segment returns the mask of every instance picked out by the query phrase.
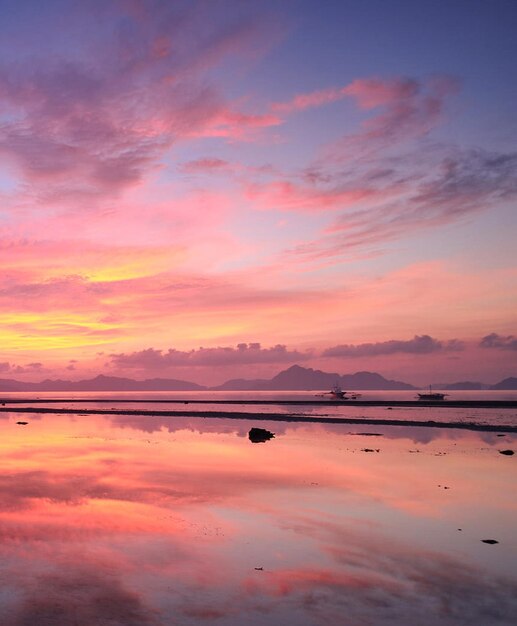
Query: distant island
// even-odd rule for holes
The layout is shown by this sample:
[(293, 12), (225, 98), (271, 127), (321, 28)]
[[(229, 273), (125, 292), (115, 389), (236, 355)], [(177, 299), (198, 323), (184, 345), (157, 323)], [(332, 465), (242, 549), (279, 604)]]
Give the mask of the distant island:
[(509, 377), (490, 387), (491, 389), (496, 390), (517, 390), (517, 377)]
[[(30, 391), (53, 392), (65, 391), (72, 392), (95, 391), (202, 391), (206, 390), (217, 391), (302, 391), (327, 390), (337, 383), (342, 389), (355, 390), (414, 390), (418, 387), (400, 381), (387, 379), (378, 373), (364, 371), (342, 375), (294, 365), (280, 372), (271, 379), (231, 379), (220, 385), (212, 387), (203, 386), (193, 382), (175, 379), (159, 378), (136, 380), (128, 378), (100, 375), (90, 379), (76, 381), (47, 379), (40, 382), (25, 382), (12, 379), (0, 379), (0, 392), (21, 392)], [(482, 389), (505, 390), (517, 390), (517, 377), (509, 377), (492, 386), (470, 381), (437, 385), (433, 387), (449, 390), (477, 390)]]
[(188, 381), (156, 378), (139, 381), (127, 378), (99, 375), (94, 378), (76, 381), (58, 380), (45, 380), (38, 383), (22, 382), (10, 379), (0, 379), (0, 391), (68, 391), (72, 392), (91, 391), (192, 391), (205, 390), (206, 387)]
[(490, 386), (480, 382), (464, 381), (453, 383), (439, 383), (431, 385), (436, 389), (447, 390), (485, 390), (490, 389)]
[(212, 389), (226, 391), (233, 390), (264, 390), (268, 391), (291, 390), (323, 390), (331, 388), (334, 384), (339, 384), (344, 389), (371, 390), (415, 390), (414, 386), (400, 381), (388, 380), (379, 374), (365, 371), (352, 374), (340, 375), (336, 373), (330, 373), (294, 365), (270, 379), (258, 379), (254, 380), (238, 379), (230, 380)]

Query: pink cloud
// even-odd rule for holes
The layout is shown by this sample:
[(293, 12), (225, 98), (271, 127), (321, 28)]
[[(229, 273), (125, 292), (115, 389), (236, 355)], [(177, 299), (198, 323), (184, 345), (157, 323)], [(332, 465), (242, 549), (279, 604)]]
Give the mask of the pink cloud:
[[(337, 88), (330, 88), (297, 95), (289, 101), (273, 103), (270, 108), (277, 113), (289, 113), (322, 106), (349, 97), (355, 99), (359, 107), (366, 110), (400, 104), (405, 101), (416, 101), (420, 96), (425, 84), (417, 80), (410, 78), (397, 77), (392, 79), (374, 78), (357, 79), (345, 86)], [(457, 89), (458, 84), (455, 78), (443, 76), (429, 79), (426, 85), (437, 97), (445, 97)]]
[(242, 343), (234, 347), (200, 348), (196, 350), (184, 351), (169, 349), (165, 352), (151, 348), (129, 354), (111, 354), (111, 364), (117, 368), (131, 368), (149, 370), (163, 369), (181, 366), (230, 366), (260, 363), (290, 363), (311, 358), (312, 352), (288, 351), (285, 345), (279, 345), (269, 348), (262, 348), (260, 343)]
[(464, 219), (473, 214), (495, 208), (517, 195), (517, 155), (510, 153), (493, 154), (482, 150), (454, 151), (437, 163), (430, 160), (412, 162), (412, 155), (402, 164), (406, 170), (399, 169), (387, 170), (381, 178), (371, 177), (370, 182), (370, 195), (364, 207), (342, 206), (346, 210), (327, 226), (319, 238), (299, 244), (287, 254), (307, 259), (336, 258), (357, 249), (374, 249), (394, 240), (401, 239), (416, 231), (437, 227)]
[[(16, 66), (0, 65), (0, 106), (8, 114), (0, 130), (0, 156), (17, 168), (23, 180), (36, 188), (38, 197), (64, 200), (109, 195), (139, 184), (170, 146), (182, 139), (194, 136), (213, 136), (242, 139), (259, 129), (280, 123), (276, 116), (243, 112), (229, 105), (209, 77), (209, 71), (232, 57), (240, 62), (260, 55), (280, 35), (250, 8), (236, 20), (206, 6), (201, 13), (195, 5), (182, 9), (164, 4), (143, 12), (139, 17), (122, 12), (115, 17), (125, 19), (126, 27), (107, 39), (100, 34), (95, 51), (89, 51), (89, 64), (56, 55), (52, 62), (20, 61)], [(118, 6), (104, 9), (116, 13), (122, 9)], [(79, 36), (76, 46), (80, 49), (83, 42)]]
[(181, 164), (181, 171), (185, 173), (200, 173), (216, 171), (224, 171), (228, 169), (231, 164), (225, 160), (217, 158), (202, 158), (194, 160)]
[(398, 353), (421, 354), (427, 354), (445, 350), (450, 350), (457, 351), (463, 348), (463, 343), (455, 339), (444, 343), (428, 335), (415, 335), (414, 339), (406, 340), (392, 340), (374, 343), (354, 344), (344, 344), (325, 349), (322, 354), (323, 357), (368, 357)]
[(271, 109), (276, 112), (289, 114), (293, 112), (300, 111), (310, 108), (317, 107), (334, 102), (347, 96), (346, 88), (331, 88), (298, 95), (291, 100), (286, 102), (279, 102), (271, 104)]
[(275, 103), (271, 106), (272, 110), (281, 113), (290, 113), (321, 106), (349, 97), (353, 97), (361, 108), (366, 109), (389, 105), (394, 102), (416, 97), (420, 87), (418, 81), (411, 79), (398, 78), (390, 79), (357, 79), (342, 88), (331, 88), (298, 95), (289, 101)]
[(374, 79), (356, 79), (343, 89), (344, 94), (354, 98), (358, 104), (362, 109), (371, 109), (381, 106), (385, 106), (405, 100), (414, 99), (419, 93), (421, 86), (417, 80), (406, 78), (397, 78), (389, 80), (372, 78)]
[(198, 129), (194, 129), (193, 136), (210, 137), (220, 137), (244, 141), (249, 140), (255, 137), (257, 132), (265, 128), (277, 126), (282, 123), (281, 119), (275, 115), (267, 114), (248, 114), (227, 108), (221, 108), (215, 112), (207, 122)]
[(365, 119), (357, 133), (346, 135), (334, 142), (323, 150), (323, 161), (335, 163), (353, 162), (363, 158), (370, 158), (381, 152), (390, 150), (402, 143), (424, 137), (443, 120), (446, 102), (458, 89), (458, 80), (448, 76), (436, 76), (423, 80), (402, 77), (389, 79), (379, 78), (371, 78), (357, 79), (345, 86), (301, 94), (286, 102), (273, 104), (271, 108), (275, 112), (282, 114), (289, 114), (310, 108), (319, 107), (346, 98), (352, 98), (359, 108), (366, 111), (377, 109), (372, 116)]
[(392, 149), (397, 144), (425, 136), (442, 121), (446, 102), (449, 96), (456, 92), (459, 83), (453, 78), (443, 77), (420, 81), (405, 79), (395, 79), (391, 81), (373, 80), (357, 80), (348, 87), (349, 95), (355, 98), (360, 107), (367, 110), (380, 107), (381, 111), (363, 122), (361, 130), (356, 134), (344, 137), (328, 148), (329, 158), (346, 160), (374, 154), (380, 151)]
[(483, 348), (505, 350), (517, 351), (517, 337), (513, 335), (502, 336), (496, 333), (492, 333), (488, 335), (483, 337), (479, 344), (480, 347)]
[(277, 182), (248, 184), (246, 188), (246, 196), (260, 207), (282, 210), (309, 211), (320, 211), (340, 209), (347, 207), (360, 205), (370, 201), (374, 202), (381, 198), (385, 198), (394, 193), (394, 190), (378, 188), (367, 186), (333, 187), (324, 188), (316, 185), (304, 185), (286, 180)]
[(0, 373), (7, 374), (33, 374), (44, 370), (43, 364), (41, 362), (37, 362), (29, 363), (23, 366), (12, 364), (8, 362), (0, 362)]

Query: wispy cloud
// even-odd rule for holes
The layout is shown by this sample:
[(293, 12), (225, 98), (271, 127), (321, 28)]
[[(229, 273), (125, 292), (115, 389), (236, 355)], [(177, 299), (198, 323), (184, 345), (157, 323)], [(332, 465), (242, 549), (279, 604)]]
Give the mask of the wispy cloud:
[[(243, 139), (250, 132), (280, 123), (275, 115), (244, 111), (226, 101), (222, 93), (209, 78), (209, 72), (230, 57), (242, 59), (255, 54), (275, 36), (263, 37), (268, 25), (251, 8), (235, 17), (199, 2), (180, 8), (175, 4), (153, 3), (153, 10), (146, 4), (142, 12), (125, 11), (121, 2), (106, 9), (116, 31), (104, 37), (102, 28), (97, 31), (97, 51), (85, 50), (81, 60), (75, 55), (21, 60), (16, 64), (0, 64), (0, 107), (3, 114), (0, 126), (0, 155), (18, 169), (25, 182), (35, 188), (40, 200), (88, 197), (116, 193), (141, 181), (145, 173), (157, 166), (157, 160), (173, 144), (183, 138), (194, 136), (213, 136)], [(78, 29), (83, 12), (78, 4), (75, 8)], [(85, 45), (79, 36), (76, 46)]]
[[(374, 177), (370, 179), (371, 197), (379, 200), (373, 204), (354, 210), (354, 204), (344, 208), (344, 212), (335, 218), (321, 237), (298, 245), (290, 253), (306, 258), (337, 257), (360, 247), (379, 246), (422, 229), (434, 228), (466, 218), (478, 212), (496, 208), (504, 202), (517, 197), (517, 153), (493, 153), (477, 149), (473, 150), (452, 150), (437, 163), (428, 162), (412, 163), (409, 155), (402, 165), (386, 171), (378, 180)], [(381, 197), (386, 192), (384, 203)]]
[(359, 133), (345, 136), (329, 147), (329, 154), (341, 160), (346, 157), (356, 159), (368, 152), (388, 147), (390, 143), (425, 135), (441, 121), (447, 98), (458, 90), (459, 82), (457, 78), (449, 76), (436, 76), (425, 80), (404, 77), (384, 78), (367, 78), (357, 79), (344, 87), (326, 89), (297, 95), (289, 101), (273, 103), (271, 108), (275, 113), (290, 114), (308, 109), (322, 106), (346, 98), (354, 100), (358, 107), (365, 111), (380, 109), (376, 114), (365, 120)]
[(334, 87), (296, 95), (290, 101), (273, 103), (271, 107), (274, 112), (289, 113), (322, 106), (348, 97), (354, 98), (362, 109), (369, 109), (389, 105), (395, 102), (415, 98), (421, 89), (418, 81), (408, 78), (396, 78), (390, 79), (370, 78), (368, 79), (357, 79), (345, 86), (338, 88)]

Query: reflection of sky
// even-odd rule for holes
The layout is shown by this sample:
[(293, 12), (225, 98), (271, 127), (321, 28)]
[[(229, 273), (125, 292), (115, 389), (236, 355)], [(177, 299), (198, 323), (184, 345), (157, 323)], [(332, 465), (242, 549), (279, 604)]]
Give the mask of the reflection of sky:
[[(80, 409), (109, 409), (157, 411), (200, 411), (295, 414), (316, 418), (324, 417), (387, 419), (406, 421), (467, 422), (500, 425), (517, 425), (517, 416), (514, 409), (476, 408), (424, 407), (420, 406), (408, 407), (364, 406), (349, 405), (346, 401), (335, 401), (328, 405), (328, 396), (316, 391), (222, 392), (205, 391), (199, 392), (41, 392), (37, 394), (38, 401), (37, 406)], [(451, 393), (453, 400), (492, 400), (517, 402), (517, 391), (455, 391)], [(361, 401), (415, 401), (417, 391), (366, 391), (359, 391)], [(34, 406), (34, 393), (13, 392), (4, 394), (4, 398), (14, 398), (18, 401), (27, 400), (22, 406)], [(311, 402), (307, 405), (251, 404), (245, 402), (268, 401), (293, 401)], [(56, 397), (62, 398), (65, 402), (55, 403)], [(229, 400), (236, 404), (225, 404), (219, 403)], [(327, 404), (315, 404), (326, 399)], [(43, 402), (47, 398), (55, 402)], [(116, 399), (122, 400), (117, 404)]]
[[(246, 438), (250, 423), (215, 420), (189, 420), (116, 416), (109, 417), (27, 416), (28, 426), (16, 426), (17, 416), (2, 420), (0, 490), (1, 624), (8, 626), (27, 624), (132, 626), (213, 623), (230, 625), (251, 624), (511, 624), (517, 607), (516, 548), (513, 539), (517, 508), (511, 495), (516, 473), (514, 458), (498, 455), (501, 440), (471, 433), (432, 433), (427, 437), (414, 434), (421, 429), (352, 429), (331, 425), (271, 425), (277, 436), (266, 444), (253, 444)], [(489, 547), (479, 541), (485, 538), (497, 538), (501, 544)], [(365, 454), (363, 448), (381, 450)]]

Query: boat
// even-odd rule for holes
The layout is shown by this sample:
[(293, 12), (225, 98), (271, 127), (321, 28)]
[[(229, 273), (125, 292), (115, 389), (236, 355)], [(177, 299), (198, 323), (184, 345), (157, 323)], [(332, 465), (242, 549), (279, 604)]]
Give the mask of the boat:
[(430, 384), (429, 388), (429, 392), (425, 393), (418, 393), (418, 399), (425, 401), (443, 401), (448, 394), (437, 392), (432, 392), (432, 387)]
[(332, 388), (330, 392), (327, 393), (336, 399), (347, 399), (346, 396), (346, 391), (343, 391), (337, 382)]
[[(337, 382), (330, 391), (320, 394), (315, 394), (319, 397), (329, 396), (333, 399), (346, 400), (355, 400), (360, 397), (361, 394), (354, 392), (348, 392), (341, 389), (340, 385)], [(349, 393), (352, 395), (347, 395)]]

